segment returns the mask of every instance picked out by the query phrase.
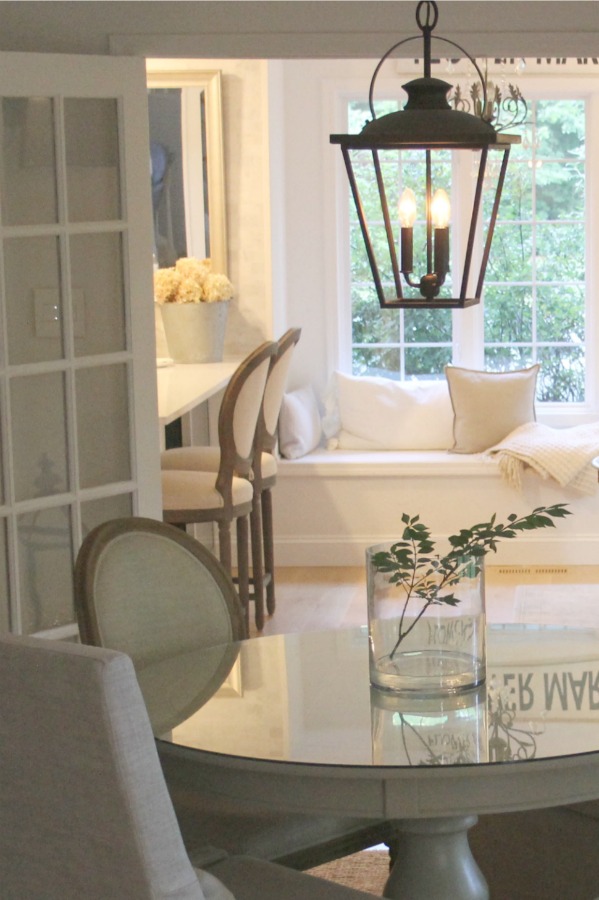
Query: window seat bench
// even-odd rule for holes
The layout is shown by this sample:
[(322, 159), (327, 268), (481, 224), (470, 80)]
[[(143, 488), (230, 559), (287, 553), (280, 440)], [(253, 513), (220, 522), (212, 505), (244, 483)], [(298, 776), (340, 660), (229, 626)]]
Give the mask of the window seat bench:
[(362, 566), (366, 546), (399, 538), (402, 530), (401, 514), (419, 515), (438, 540), (494, 515), (503, 520), (511, 513), (524, 514), (539, 506), (568, 502), (574, 515), (558, 522), (557, 527), (522, 534), (514, 540), (503, 542), (493, 557), (493, 565), (599, 565), (599, 495), (587, 496), (560, 487), (554, 480), (544, 480), (532, 471), (525, 472), (521, 492), (504, 481), (496, 462), (485, 458), (483, 454), (456, 454), (441, 450), (374, 451), (317, 449), (296, 460), (280, 459), (277, 482), (273, 492), (276, 565), (303, 566)]

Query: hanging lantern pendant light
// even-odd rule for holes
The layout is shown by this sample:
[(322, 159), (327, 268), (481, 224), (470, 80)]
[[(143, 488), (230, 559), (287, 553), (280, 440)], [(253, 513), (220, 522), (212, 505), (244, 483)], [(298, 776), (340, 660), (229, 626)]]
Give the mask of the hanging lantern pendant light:
[[(379, 61), (370, 83), (369, 104), (372, 118), (358, 135), (330, 135), (331, 143), (340, 144), (380, 307), (385, 308), (463, 308), (479, 303), (511, 146), (520, 142), (519, 136), (502, 134), (482, 117), (451, 108), (446, 97), (452, 86), (443, 80), (431, 77), (431, 38), (438, 19), (437, 3), (423, 0), (417, 5), (416, 20), (423, 37), (424, 76), (403, 85), (408, 97), (405, 109), (377, 118), (374, 109), (374, 87), (380, 68), (394, 50), (417, 37), (411, 37), (394, 44)], [(440, 151), (479, 153), (477, 177), (461, 270), (460, 288), (458, 296), (443, 296), (442, 289), (451, 273), (450, 230), (451, 211), (448, 193), (434, 184), (434, 160)], [(389, 207), (388, 195), (397, 193), (397, 175), (390, 185), (381, 157), (391, 150), (395, 154), (415, 150), (424, 150), (424, 198), (425, 244), (424, 261), (417, 253), (418, 265), (425, 264), (426, 272), (415, 272), (414, 234), (418, 221), (416, 194), (411, 187), (404, 187), (395, 209)], [(491, 212), (477, 274), (471, 279), (471, 273), (489, 150), (502, 154)], [(379, 204), (376, 211), (362, 200), (359, 184), (372, 185), (372, 175), (354, 173), (355, 152), (370, 151)], [(485, 80), (476, 62), (461, 46), (438, 36), (464, 54), (475, 67), (482, 85), (482, 110), (487, 109)], [(372, 235), (381, 229), (381, 222), (385, 237), (375, 242)]]

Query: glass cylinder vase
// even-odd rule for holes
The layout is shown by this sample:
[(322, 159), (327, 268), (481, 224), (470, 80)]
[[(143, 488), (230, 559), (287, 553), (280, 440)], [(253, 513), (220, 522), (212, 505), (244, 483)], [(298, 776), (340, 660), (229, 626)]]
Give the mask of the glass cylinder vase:
[[(393, 583), (393, 572), (380, 571), (374, 560), (376, 553), (390, 551), (390, 545), (376, 545), (366, 551), (370, 668), (370, 680), (373, 685), (391, 691), (432, 695), (469, 690), (484, 682), (486, 674), (484, 567), (482, 557), (462, 557), (455, 560), (455, 571), (450, 583), (441, 576), (431, 572), (427, 577), (428, 591), (420, 594), (416, 585), (409, 596), (405, 585)], [(430, 584), (437, 579), (437, 586), (431, 593)]]

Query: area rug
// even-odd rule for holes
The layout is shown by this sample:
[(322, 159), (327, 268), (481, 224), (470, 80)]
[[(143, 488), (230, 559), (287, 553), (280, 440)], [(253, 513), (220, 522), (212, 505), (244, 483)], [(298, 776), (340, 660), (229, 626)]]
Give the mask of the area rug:
[(599, 584), (552, 584), (540, 585), (524, 585), (516, 587), (514, 604), (515, 622), (555, 625), (568, 625), (574, 627), (599, 627)]
[(372, 849), (359, 852), (322, 865), (309, 870), (310, 874), (380, 897), (389, 874), (389, 855), (387, 850)]

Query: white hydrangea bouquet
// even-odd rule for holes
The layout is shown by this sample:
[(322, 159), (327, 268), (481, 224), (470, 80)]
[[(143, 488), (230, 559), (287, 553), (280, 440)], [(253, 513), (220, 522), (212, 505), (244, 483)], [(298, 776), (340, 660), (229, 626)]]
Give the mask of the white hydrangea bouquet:
[(234, 291), (233, 286), (226, 275), (212, 272), (211, 259), (200, 260), (192, 257), (183, 257), (178, 259), (174, 267), (158, 269), (154, 272), (154, 288), (155, 300), (160, 304), (174, 303), (178, 304), (201, 303), (210, 303), (229, 300), (233, 297)]

